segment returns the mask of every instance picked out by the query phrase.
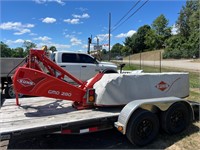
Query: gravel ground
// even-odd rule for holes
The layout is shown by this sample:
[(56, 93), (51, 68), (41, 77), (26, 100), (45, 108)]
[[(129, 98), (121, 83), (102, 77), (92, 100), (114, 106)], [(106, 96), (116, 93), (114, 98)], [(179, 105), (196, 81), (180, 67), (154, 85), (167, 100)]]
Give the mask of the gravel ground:
[[(179, 60), (162, 60), (161, 62), (161, 66), (163, 67), (167, 67), (176, 68), (183, 69), (183, 71), (187, 71), (200, 72), (200, 63), (199, 61), (195, 61), (191, 59), (181, 59)], [(160, 66), (160, 61), (146, 61), (142, 60), (141, 63), (142, 65), (153, 66)], [(138, 60), (131, 60), (130, 63), (135, 64), (140, 64), (140, 61)], [(129, 63), (129, 61), (127, 60), (123, 60), (124, 63)]]

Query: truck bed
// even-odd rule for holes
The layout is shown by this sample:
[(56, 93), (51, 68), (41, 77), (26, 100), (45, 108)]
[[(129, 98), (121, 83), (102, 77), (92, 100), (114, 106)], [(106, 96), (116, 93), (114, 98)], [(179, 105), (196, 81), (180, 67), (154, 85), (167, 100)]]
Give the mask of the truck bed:
[(16, 106), (15, 99), (6, 99), (3, 105), (0, 110), (0, 123), (1, 125), (0, 130), (1, 140), (9, 139), (13, 136), (20, 135), (24, 135), (29, 133), (33, 133), (45, 131), (52, 132), (57, 132), (74, 125), (89, 122), (98, 123), (102, 120), (109, 120), (109, 118), (117, 118), (122, 108), (119, 107), (115, 108), (98, 108), (81, 110), (77, 110), (72, 107), (72, 102), (70, 101), (54, 99), (50, 98), (40, 97), (33, 97), (29, 98), (19, 98), (20, 106)]

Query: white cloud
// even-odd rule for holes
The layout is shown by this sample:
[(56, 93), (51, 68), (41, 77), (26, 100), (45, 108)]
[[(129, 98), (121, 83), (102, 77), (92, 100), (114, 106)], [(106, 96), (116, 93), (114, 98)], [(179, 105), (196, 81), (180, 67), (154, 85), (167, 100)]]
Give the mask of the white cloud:
[(32, 24), (26, 24), (25, 27), (29, 28), (33, 28), (35, 26)]
[(10, 30), (17, 31), (13, 34), (16, 35), (21, 35), (26, 33), (30, 33), (32, 31), (28, 28), (33, 28), (34, 26), (34, 24), (23, 24), (20, 22), (8, 22), (0, 24), (0, 29), (5, 30)]
[(22, 39), (18, 39), (16, 40), (7, 40), (5, 43), (9, 45), (16, 44), (20, 44), (24, 43), (24, 40)]
[[(99, 42), (106, 41), (108, 41), (109, 37), (109, 34), (101, 34), (97, 35), (97, 36), (99, 40)], [(110, 36), (112, 37), (112, 33)], [(96, 39), (97, 38), (93, 39), (96, 40)]]
[(83, 47), (81, 48), (87, 49), (88, 47), (88, 45), (86, 44), (81, 46)]
[(172, 33), (174, 35), (178, 34), (178, 29), (175, 24), (172, 26), (171, 34)]
[(118, 38), (122, 38), (127, 37), (127, 34), (125, 33), (121, 33), (116, 36), (114, 37)]
[(51, 38), (46, 36), (44, 36), (42, 37), (34, 38), (34, 40), (36, 40), (47, 41), (51, 40)]
[(59, 50), (65, 50), (70, 48), (71, 46), (70, 45), (62, 44), (51, 44), (53, 45)]
[(131, 30), (126, 33), (121, 33), (114, 37), (119, 38), (123, 38), (130, 37), (135, 33), (137, 32), (133, 30)]
[(64, 4), (66, 3), (61, 0), (34, 0), (35, 2), (39, 4), (43, 4), (49, 2), (55, 2), (61, 5), (66, 5)]
[(136, 31), (135, 30), (131, 30), (127, 33), (127, 37), (131, 37), (132, 35), (136, 33)]
[(86, 8), (80, 7), (75, 9), (82, 11), (83, 12), (89, 10)]
[(64, 19), (64, 22), (71, 24), (80, 24), (80, 22), (81, 24), (80, 19)]
[(56, 22), (56, 19), (54, 18), (47, 17), (43, 19), (42, 22), (47, 23), (52, 23)]
[(74, 37), (72, 39), (71, 37), (70, 43), (71, 41), (72, 45), (78, 45), (82, 44), (82, 41)]
[(38, 34), (34, 33), (31, 33), (28, 35), (32, 36), (36, 36)]
[(66, 38), (72, 38), (76, 36), (77, 35), (81, 35), (82, 33), (83, 32), (78, 32), (74, 31), (70, 33), (72, 34), (68, 34), (68, 33), (64, 31), (63, 34), (65, 37)]
[(32, 31), (29, 29), (23, 29), (18, 32), (15, 32), (14, 35), (21, 35), (26, 33), (30, 33)]
[(75, 18), (90, 18), (89, 14), (85, 13), (81, 15), (72, 14), (74, 15), (71, 15)]
[(74, 36), (75, 35), (66, 34), (65, 37), (68, 38), (73, 38)]
[(8, 23), (4, 23), (0, 24), (0, 29), (5, 30), (16, 30), (20, 28), (21, 26), (22, 28), (22, 26), (21, 22), (6, 22)]
[(45, 45), (48, 47), (55, 46), (57, 50), (70, 50), (68, 49), (72, 46), (66, 44), (62, 44), (50, 42), (41, 43), (43, 42), (39, 43), (37, 43), (37, 47), (41, 47), (40, 48), (44, 46)]

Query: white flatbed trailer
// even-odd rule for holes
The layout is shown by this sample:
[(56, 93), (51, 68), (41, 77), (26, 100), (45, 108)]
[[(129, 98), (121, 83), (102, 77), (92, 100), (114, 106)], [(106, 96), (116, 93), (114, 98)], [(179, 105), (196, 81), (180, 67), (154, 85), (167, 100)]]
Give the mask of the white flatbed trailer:
[[(72, 107), (72, 103), (71, 101), (52, 99), (54, 98), (36, 97), (30, 98), (21, 98), (20, 100), (21, 106), (17, 106), (15, 103), (15, 99), (6, 99), (3, 105), (0, 110), (1, 121), (0, 122), (1, 125), (0, 130), (1, 138), (2, 140), (17, 136), (27, 136), (28, 133), (34, 135), (36, 134), (57, 132), (62, 133), (81, 133), (89, 131), (90, 128), (93, 128), (93, 131), (110, 128), (114, 127), (113, 126), (113, 122), (116, 121), (119, 114), (122, 108), (123, 107), (113, 108), (111, 109), (105, 108), (78, 110)], [(109, 119), (111, 119), (111, 123), (107, 125), (109, 123)]]
[[(132, 122), (133, 114), (137, 122), (140, 122), (140, 117), (136, 116), (138, 109), (146, 109), (140, 114), (148, 113), (146, 110), (150, 111), (156, 114), (164, 112), (170, 108), (176, 103), (183, 103), (187, 105), (188, 103), (181, 99), (173, 97), (169, 97), (152, 99), (136, 100), (131, 102), (124, 107), (99, 107), (91, 109), (77, 110), (72, 107), (72, 102), (70, 101), (41, 97), (31, 97), (27, 98), (20, 98), (20, 106), (16, 106), (15, 99), (6, 99), (3, 105), (0, 110), (0, 136), (1, 140), (8, 140), (12, 138), (16, 138), (29, 136), (33, 136), (41, 134), (59, 133), (64, 134), (79, 134), (99, 131), (114, 128), (112, 127), (116, 126), (120, 132), (127, 135), (128, 139), (133, 143), (135, 143), (131, 138), (130, 131), (130, 119)], [(190, 114), (186, 120), (190, 121), (193, 116), (192, 104), (191, 106), (191, 110), (187, 110)], [(154, 105), (154, 104), (164, 110), (157, 112)], [(150, 142), (147, 139), (146, 143), (137, 143), (137, 145), (145, 145)], [(159, 126), (154, 128), (158, 128), (155, 132), (158, 132)], [(128, 123), (122, 125), (123, 121)], [(125, 130), (121, 130), (122, 126)], [(161, 123), (157, 123), (161, 125)]]

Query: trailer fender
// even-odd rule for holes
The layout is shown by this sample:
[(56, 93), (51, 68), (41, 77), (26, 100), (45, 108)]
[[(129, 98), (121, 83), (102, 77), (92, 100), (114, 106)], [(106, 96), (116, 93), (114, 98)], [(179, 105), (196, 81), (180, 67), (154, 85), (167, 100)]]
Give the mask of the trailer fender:
[(126, 134), (127, 125), (130, 118), (133, 113), (139, 108), (140, 108), (151, 111), (151, 112), (156, 113), (159, 111), (165, 111), (173, 104), (177, 102), (181, 102), (184, 103), (189, 110), (190, 114), (192, 119), (194, 119), (194, 114), (193, 109), (190, 104), (190, 103), (183, 99), (175, 97), (165, 97), (161, 98), (143, 99), (135, 100), (127, 104), (122, 110), (119, 115), (118, 120), (118, 121), (114, 123), (115, 126), (121, 133)]

